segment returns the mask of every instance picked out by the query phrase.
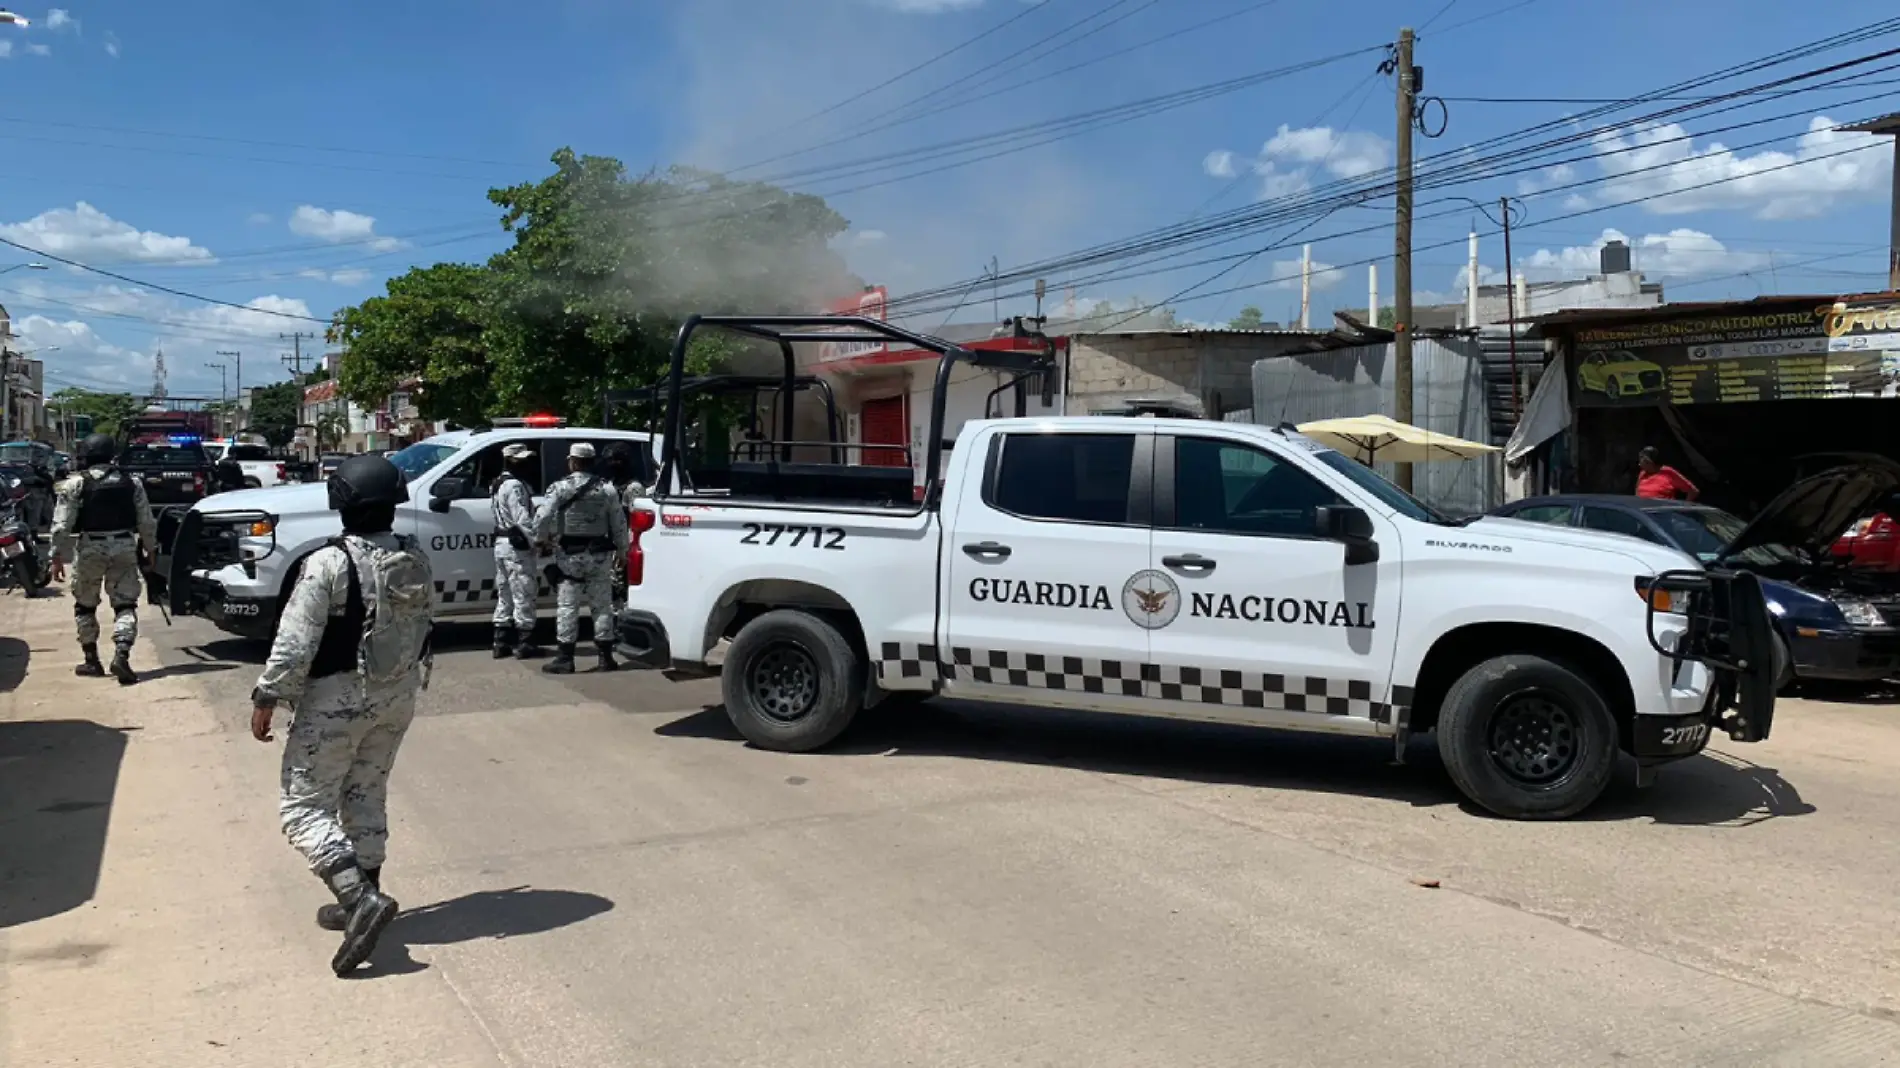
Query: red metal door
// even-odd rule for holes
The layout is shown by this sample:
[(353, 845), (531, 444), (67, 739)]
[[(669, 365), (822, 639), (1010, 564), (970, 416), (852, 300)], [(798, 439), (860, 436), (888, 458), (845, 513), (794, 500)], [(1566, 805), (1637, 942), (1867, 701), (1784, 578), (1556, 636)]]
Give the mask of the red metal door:
[[(910, 440), (908, 402), (907, 394), (865, 401), (861, 409), (861, 443), (865, 445), (888, 446), (908, 446)], [(868, 448), (862, 450), (861, 464), (874, 466), (910, 467), (906, 453), (900, 448)]]

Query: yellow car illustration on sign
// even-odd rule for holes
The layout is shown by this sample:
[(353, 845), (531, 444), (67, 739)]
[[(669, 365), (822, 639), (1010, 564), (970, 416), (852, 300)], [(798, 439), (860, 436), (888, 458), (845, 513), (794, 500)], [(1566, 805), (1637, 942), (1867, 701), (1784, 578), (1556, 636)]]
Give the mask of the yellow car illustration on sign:
[(1602, 393), (1611, 400), (1663, 392), (1666, 382), (1663, 369), (1655, 363), (1641, 359), (1627, 351), (1618, 350), (1610, 352), (1593, 352), (1584, 355), (1579, 368), (1579, 385), (1581, 389)]

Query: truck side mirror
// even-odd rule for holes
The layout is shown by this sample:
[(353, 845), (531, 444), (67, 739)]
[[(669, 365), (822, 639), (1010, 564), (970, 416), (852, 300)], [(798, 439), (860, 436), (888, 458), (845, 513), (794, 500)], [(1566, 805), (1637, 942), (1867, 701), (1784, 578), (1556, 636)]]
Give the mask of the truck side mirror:
[(431, 497), (428, 507), (433, 513), (448, 513), (452, 502), (459, 499), (464, 495), (466, 488), (465, 480), (454, 477), (445, 477), (432, 484)]
[(1319, 506), (1316, 510), (1315, 532), (1318, 537), (1342, 543), (1346, 547), (1345, 562), (1349, 566), (1376, 562), (1379, 558), (1379, 550), (1375, 539), (1375, 529), (1368, 514), (1360, 508), (1342, 505)]

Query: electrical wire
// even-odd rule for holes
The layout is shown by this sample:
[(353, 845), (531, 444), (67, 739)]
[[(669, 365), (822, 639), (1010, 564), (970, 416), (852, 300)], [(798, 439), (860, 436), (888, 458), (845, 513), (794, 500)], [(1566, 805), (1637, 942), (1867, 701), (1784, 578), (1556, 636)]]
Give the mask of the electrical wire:
[(153, 283), (96, 267), (0, 236), (0, 244), (20, 250), (43, 260), (48, 260), (130, 284), (182, 298), (285, 319), (318, 323), (329, 325), (330, 319), (255, 307)]

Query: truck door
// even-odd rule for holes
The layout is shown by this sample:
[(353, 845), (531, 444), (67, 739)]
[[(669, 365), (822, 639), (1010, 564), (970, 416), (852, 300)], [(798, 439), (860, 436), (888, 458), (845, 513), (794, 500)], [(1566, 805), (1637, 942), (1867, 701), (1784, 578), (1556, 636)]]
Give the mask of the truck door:
[(1370, 513), (1384, 552), (1379, 562), (1347, 566), (1343, 544), (1315, 536), (1318, 507), (1345, 503), (1331, 488), (1290, 459), (1250, 441), (1184, 434), (1158, 436), (1155, 454), (1155, 532), (1151, 573), (1180, 608), (1169, 624), (1151, 631), (1151, 656), (1160, 677), (1162, 699), (1204, 716), (1266, 723), (1287, 721), (1321, 729), (1328, 718), (1388, 719), (1395, 698), (1388, 690), (1399, 612), (1399, 538), (1384, 513)]
[(989, 437), (986, 454), (968, 456), (956, 509), (944, 537), (944, 659), (951, 665), (945, 692), (1023, 701), (1028, 690), (1039, 703), (1112, 709), (1138, 707), (1150, 630), (1157, 618), (1140, 585), (1150, 557), (1149, 498), (1153, 436), (1145, 433), (1077, 433), (1064, 429), (1006, 432)]
[[(462, 491), (444, 513), (434, 511), (426, 494), (418, 493), (410, 506), (417, 516), (417, 537), (430, 556), (441, 611), (452, 614), (469, 614), (490, 609), (495, 601), (493, 542), (494, 518), (489, 488), (502, 469), (502, 447), (515, 442), (495, 443), (464, 459), (442, 477), (462, 481)], [(533, 447), (536, 441), (522, 442)]]

